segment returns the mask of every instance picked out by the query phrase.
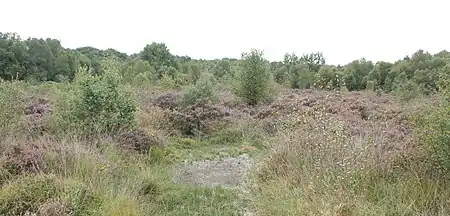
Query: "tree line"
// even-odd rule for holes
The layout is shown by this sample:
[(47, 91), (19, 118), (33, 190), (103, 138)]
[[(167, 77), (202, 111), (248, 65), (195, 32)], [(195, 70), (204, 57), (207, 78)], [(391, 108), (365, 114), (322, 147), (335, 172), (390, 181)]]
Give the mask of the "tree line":
[[(73, 80), (77, 70), (81, 67), (89, 68), (93, 74), (101, 74), (106, 68), (102, 62), (113, 59), (125, 81), (133, 82), (137, 80), (144, 82), (155, 82), (162, 79), (171, 79), (175, 82), (195, 82), (203, 71), (213, 74), (218, 79), (232, 78), (241, 70), (239, 66), (242, 59), (233, 59), (227, 58), (212, 60), (193, 59), (188, 56), (178, 56), (172, 54), (166, 44), (154, 42), (145, 46), (139, 53), (129, 55), (113, 49), (102, 50), (90, 46), (71, 49), (62, 47), (60, 41), (56, 39), (29, 38), (25, 40), (15, 33), (0, 33), (0, 78), (4, 80), (16, 79), (21, 80), (48, 81), (62, 82)], [(298, 56), (294, 53), (285, 53), (283, 61), (269, 62), (265, 65), (277, 83), (293, 88), (309, 88), (332, 89), (346, 88), (350, 91), (355, 91), (368, 89), (376, 91), (391, 92), (399, 89), (427, 94), (439, 91), (438, 81), (441, 74), (448, 75), (450, 71), (450, 52), (444, 50), (435, 54), (431, 54), (423, 50), (418, 50), (413, 54), (395, 62), (387, 62), (383, 61), (375, 62), (361, 58), (342, 66), (327, 64), (325, 57), (322, 53), (311, 53)]]

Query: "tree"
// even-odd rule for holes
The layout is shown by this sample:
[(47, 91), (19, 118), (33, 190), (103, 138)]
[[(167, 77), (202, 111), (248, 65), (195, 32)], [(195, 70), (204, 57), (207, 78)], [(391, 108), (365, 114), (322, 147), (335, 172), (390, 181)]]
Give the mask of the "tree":
[(312, 86), (313, 86), (314, 78), (314, 74), (310, 70), (308, 65), (304, 64), (299, 64), (292, 67), (291, 70), (290, 74), (291, 88), (308, 89)]
[(363, 58), (359, 60), (356, 60), (348, 64), (344, 67), (345, 81), (347, 89), (350, 91), (364, 90), (365, 89), (369, 73), (371, 72), (373, 67), (373, 63), (371, 61), (367, 61), (367, 60)]
[(0, 33), (0, 78), (5, 80), (9, 80), (13, 78), (23, 79), (27, 76), (26, 64), (28, 60), (28, 56), (27, 49), (25, 43), (21, 40), (20, 36), (14, 33)]
[(326, 62), (324, 57), (322, 53), (309, 53), (311, 54), (306, 54), (302, 56), (299, 60), (300, 62), (305, 64), (308, 65), (310, 71), (316, 73), (318, 72), (323, 65), (325, 65)]
[(270, 98), (270, 89), (273, 79), (268, 67), (268, 61), (263, 57), (263, 52), (255, 49), (251, 49), (250, 53), (243, 53), (241, 65), (242, 69), (238, 77), (239, 87), (239, 95), (244, 98), (247, 103), (251, 105), (255, 105), (264, 101)]
[[(130, 83), (132, 82), (137, 78), (141, 80), (152, 80), (156, 74), (156, 70), (152, 67), (148, 61), (141, 60), (141, 59), (136, 58), (127, 62), (124, 66), (122, 70), (123, 81), (126, 82)], [(140, 77), (135, 77), (138, 76)]]
[(345, 86), (345, 82), (343, 78), (343, 74), (341, 72), (337, 67), (333, 66), (323, 66), (315, 76), (314, 86), (317, 88), (322, 89), (337, 89), (341, 87)]
[[(140, 51), (140, 56), (142, 60), (148, 61), (158, 72), (163, 67), (171, 67), (177, 69), (177, 64), (175, 60), (175, 58), (170, 52), (166, 45), (163, 43), (159, 43), (153, 42), (152, 44), (148, 45), (147, 44), (141, 52)], [(161, 77), (161, 74), (158, 75)]]
[(392, 63), (380, 61), (381, 62), (377, 62), (374, 67), (370, 72), (368, 76), (368, 80), (374, 82), (375, 87), (376, 89), (380, 88), (386, 91), (387, 91), (385, 84), (386, 80), (390, 70), (392, 69), (393, 65)]

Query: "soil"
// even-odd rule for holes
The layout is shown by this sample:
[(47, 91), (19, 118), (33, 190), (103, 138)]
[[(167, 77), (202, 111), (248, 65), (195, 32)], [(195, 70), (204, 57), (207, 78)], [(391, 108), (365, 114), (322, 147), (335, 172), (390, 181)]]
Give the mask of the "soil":
[(229, 188), (235, 187), (242, 183), (252, 165), (253, 160), (246, 153), (238, 157), (227, 157), (216, 160), (195, 161), (189, 164), (187, 163), (179, 165), (175, 168), (174, 182), (182, 184), (199, 186), (210, 187), (215, 187), (219, 186)]

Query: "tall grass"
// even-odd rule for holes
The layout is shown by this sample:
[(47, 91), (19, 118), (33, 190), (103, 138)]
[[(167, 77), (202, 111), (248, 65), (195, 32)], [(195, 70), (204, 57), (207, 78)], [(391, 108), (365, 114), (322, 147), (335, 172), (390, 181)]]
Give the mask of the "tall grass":
[(395, 150), (397, 143), (389, 143), (386, 137), (376, 131), (384, 130), (375, 130), (365, 138), (349, 136), (344, 127), (344, 122), (331, 116), (325, 112), (318, 110), (292, 119), (294, 125), (274, 147), (268, 158), (254, 174), (255, 178), (255, 185), (250, 202), (258, 215), (446, 215), (450, 214), (449, 200), (450, 194), (450, 179), (440, 175), (430, 175), (427, 163), (419, 156), (422, 152), (419, 147), (413, 151)]
[[(73, 86), (67, 88), (59, 85), (31, 88), (45, 91), (54, 109), (46, 118), (43, 124), (48, 129), (43, 135), (35, 137), (26, 137), (26, 120), (23, 112), (25, 105), (25, 98), (31, 95), (44, 93), (42, 91), (30, 91), (21, 83), (0, 83), (2, 90), (0, 94), (2, 99), (0, 113), (2, 120), (2, 133), (0, 137), (0, 215), (23, 215), (27, 213), (41, 215), (72, 215), (237, 215), (237, 208), (234, 203), (236, 192), (219, 188), (202, 188), (174, 184), (170, 173), (172, 162), (163, 158), (171, 156), (157, 150), (139, 154), (131, 151), (123, 151), (120, 145), (108, 136), (100, 136), (80, 137), (78, 129), (71, 127), (57, 128), (65, 124), (73, 125), (72, 118), (63, 118), (68, 111), (76, 109), (69, 103), (74, 96)], [(146, 110), (138, 110), (138, 116), (146, 116), (150, 119), (157, 118), (155, 113), (142, 113)], [(19, 124), (22, 119), (24, 125)]]

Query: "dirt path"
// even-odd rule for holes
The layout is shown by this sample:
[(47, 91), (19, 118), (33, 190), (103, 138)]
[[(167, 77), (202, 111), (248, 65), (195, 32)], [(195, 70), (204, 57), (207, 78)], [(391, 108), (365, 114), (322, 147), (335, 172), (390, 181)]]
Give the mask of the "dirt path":
[(195, 161), (191, 163), (180, 164), (175, 167), (175, 174), (173, 179), (175, 183), (181, 184), (211, 187), (221, 186), (222, 187), (230, 188), (238, 186), (244, 179), (248, 171), (252, 165), (252, 159), (246, 154), (236, 157), (227, 157), (216, 160)]
[[(247, 174), (254, 164), (254, 160), (248, 154), (244, 154), (237, 157), (227, 157), (215, 160), (196, 161), (189, 163), (180, 164), (175, 167), (175, 171), (173, 181), (178, 184), (208, 187), (222, 187), (226, 188), (237, 189), (240, 197), (245, 197), (248, 192), (245, 190), (246, 184)], [(241, 201), (236, 201), (236, 205), (240, 208), (244, 216), (255, 216), (241, 205)]]

